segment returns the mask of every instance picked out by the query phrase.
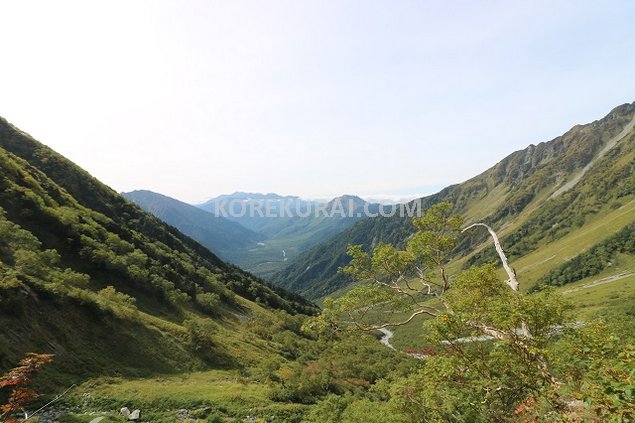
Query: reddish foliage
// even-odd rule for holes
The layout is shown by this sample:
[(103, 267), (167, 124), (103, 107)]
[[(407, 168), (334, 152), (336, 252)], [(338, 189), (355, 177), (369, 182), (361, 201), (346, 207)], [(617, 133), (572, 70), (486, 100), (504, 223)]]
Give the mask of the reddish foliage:
[(44, 354), (30, 353), (20, 361), (18, 366), (12, 369), (0, 377), (0, 390), (7, 388), (11, 390), (6, 404), (0, 406), (0, 422), (13, 423), (18, 421), (10, 417), (15, 413), (19, 411), (23, 412), (27, 404), (38, 398), (38, 394), (28, 386), (34, 373), (38, 371), (41, 367), (49, 363), (53, 360), (53, 355), (49, 354)]

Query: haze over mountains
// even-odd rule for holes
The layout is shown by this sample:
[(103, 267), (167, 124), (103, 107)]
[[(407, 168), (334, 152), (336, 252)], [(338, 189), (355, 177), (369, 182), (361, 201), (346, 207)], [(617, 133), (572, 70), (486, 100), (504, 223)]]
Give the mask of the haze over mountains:
[(225, 260), (231, 260), (233, 253), (250, 247), (266, 237), (249, 229), (240, 224), (220, 216), (216, 216), (191, 205), (163, 195), (144, 190), (139, 190), (121, 194), (127, 198), (165, 222), (176, 227), (183, 233), (191, 237), (218, 254)]
[(238, 192), (213, 198), (196, 207), (150, 191), (134, 191), (123, 195), (150, 213), (200, 242), (222, 258), (262, 277), (272, 276), (300, 253), (328, 239), (349, 227), (357, 221), (366, 217), (366, 212), (377, 213), (379, 205), (368, 203), (359, 197), (348, 195), (338, 197), (327, 202), (312, 200), (304, 200), (296, 196), (282, 196), (271, 193), (267, 194)]

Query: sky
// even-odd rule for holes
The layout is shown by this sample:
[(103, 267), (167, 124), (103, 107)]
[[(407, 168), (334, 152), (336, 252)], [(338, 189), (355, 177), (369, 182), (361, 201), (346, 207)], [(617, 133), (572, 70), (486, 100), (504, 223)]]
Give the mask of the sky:
[(344, 194), (402, 197), (428, 193), (479, 174), (515, 150), (559, 136), (573, 126), (601, 118), (617, 105), (635, 100), (635, 1), (459, 1), (289, 0), (61, 1), (0, 0), (0, 115), (70, 159), (119, 192), (145, 188), (192, 203), (233, 191), (272, 192), (319, 199)]

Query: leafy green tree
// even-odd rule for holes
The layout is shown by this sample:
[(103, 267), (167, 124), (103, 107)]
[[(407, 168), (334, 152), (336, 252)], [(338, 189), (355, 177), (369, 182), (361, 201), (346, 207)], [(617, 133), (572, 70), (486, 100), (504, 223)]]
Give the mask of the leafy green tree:
[(60, 257), (56, 250), (50, 249), (42, 251), (35, 251), (19, 249), (14, 254), (15, 266), (16, 270), (27, 275), (45, 280), (49, 280), (51, 276), (51, 268), (56, 266), (59, 263)]
[[(308, 326), (313, 326), (322, 332), (339, 328), (337, 321), (343, 316), (359, 329), (369, 330), (406, 324), (419, 315), (437, 316), (441, 312), (438, 308), (428, 302), (430, 298), (440, 299), (450, 287), (450, 279), (446, 269), (450, 254), (457, 244), (461, 229), (462, 219), (458, 216), (451, 216), (451, 203), (444, 202), (433, 206), (422, 216), (412, 220), (418, 231), (408, 240), (405, 250), (400, 250), (389, 244), (380, 244), (370, 253), (364, 251), (361, 245), (350, 245), (348, 251), (352, 259), (349, 265), (340, 270), (344, 273), (350, 275), (361, 283), (348, 294), (336, 300), (327, 300), (321, 316), (308, 322)], [(371, 309), (378, 306), (387, 307), (397, 311), (412, 311), (406, 320), (398, 322), (388, 322), (378, 325), (367, 325), (365, 319)]]
[(119, 292), (112, 286), (108, 286), (97, 293), (98, 297), (104, 300), (108, 303), (110, 303), (114, 305), (118, 305), (128, 307), (134, 307), (136, 299), (126, 294)]
[[(505, 282), (499, 279), (492, 264), (473, 268), (450, 277), (445, 269), (461, 233), (462, 219), (450, 214), (451, 206), (448, 202), (431, 207), (426, 214), (414, 222), (418, 230), (408, 241), (404, 250), (381, 243), (369, 254), (359, 246), (350, 246), (351, 263), (342, 271), (356, 278), (359, 285), (341, 298), (325, 301), (322, 315), (310, 320), (305, 326), (323, 332), (349, 330), (372, 330), (409, 324), (419, 315), (429, 316), (425, 328), (430, 344), (439, 352), (427, 358), (423, 369), (411, 375), (393, 388), (393, 401), (415, 421), (508, 421), (519, 406), (530, 397), (548, 398), (556, 408), (563, 405), (557, 395), (553, 395), (560, 383), (550, 361), (548, 349), (556, 331), (569, 323), (567, 315), (568, 306), (553, 291), (544, 291), (535, 296), (521, 293), (515, 273), (509, 264), (495, 232), (489, 226), (478, 223), (462, 230), (483, 226), (490, 232), (508, 278)], [(369, 319), (369, 311), (374, 308), (407, 312), (406, 320), (375, 322)], [(407, 410), (416, 404), (425, 405), (413, 414)]]
[(208, 293), (200, 293), (196, 295), (196, 300), (199, 305), (207, 312), (213, 314), (219, 314), (219, 307), (221, 304), (221, 299), (219, 295), (215, 293), (211, 293), (207, 292)]

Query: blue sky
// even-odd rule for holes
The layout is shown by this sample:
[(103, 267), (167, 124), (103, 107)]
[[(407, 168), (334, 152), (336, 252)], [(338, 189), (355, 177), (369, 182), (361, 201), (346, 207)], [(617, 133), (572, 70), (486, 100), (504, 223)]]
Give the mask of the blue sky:
[(149, 189), (190, 202), (233, 191), (274, 192), (312, 197), (325, 197), (351, 193), (367, 196), (402, 196), (427, 192), (468, 179), (520, 148), (556, 137), (574, 125), (599, 119), (618, 104), (635, 101), (635, 3), (630, 1), (481, 1), (176, 1), (42, 2), (0, 1), (0, 37), (3, 41), (0, 68), (0, 115), (69, 158), (118, 191)]

